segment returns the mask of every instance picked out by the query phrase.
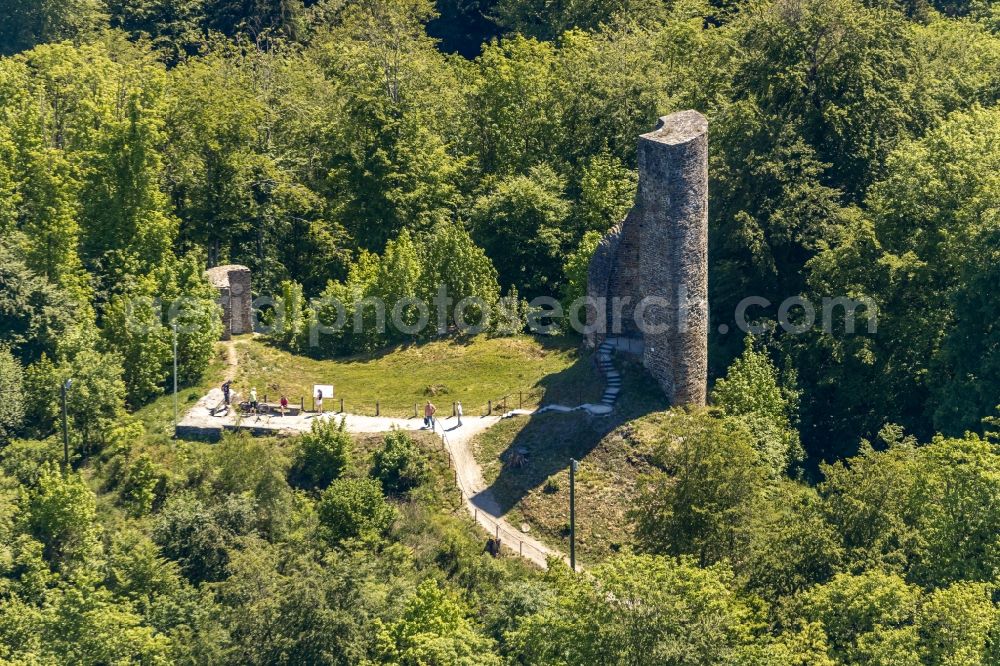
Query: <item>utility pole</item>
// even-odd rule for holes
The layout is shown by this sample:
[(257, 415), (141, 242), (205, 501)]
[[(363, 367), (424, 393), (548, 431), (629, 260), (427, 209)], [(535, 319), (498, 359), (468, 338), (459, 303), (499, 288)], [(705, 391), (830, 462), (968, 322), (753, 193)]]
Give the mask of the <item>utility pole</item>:
[(178, 330), (177, 323), (175, 320), (172, 325), (173, 331), (173, 389), (174, 427), (174, 437), (176, 437), (176, 433), (178, 421), (178, 361), (177, 357), (178, 343)]
[(68, 424), (67, 423), (67, 394), (73, 380), (69, 378), (64, 381), (61, 388), (62, 408), (62, 424), (64, 451), (64, 470), (68, 470), (69, 466)]
[(578, 468), (578, 461), (571, 458), (570, 465), (570, 562), (572, 571), (576, 573), (575, 540), (575, 474)]

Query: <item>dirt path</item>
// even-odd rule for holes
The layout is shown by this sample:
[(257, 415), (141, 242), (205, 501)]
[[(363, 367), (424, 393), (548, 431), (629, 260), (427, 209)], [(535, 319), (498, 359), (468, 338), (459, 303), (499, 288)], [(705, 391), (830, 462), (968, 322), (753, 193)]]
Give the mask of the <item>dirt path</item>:
[(441, 435), (456, 472), (456, 482), (462, 494), (466, 508), (476, 521), (492, 536), (499, 537), (504, 547), (543, 568), (547, 568), (547, 559), (552, 556), (569, 562), (564, 554), (548, 547), (540, 541), (518, 529), (507, 521), (483, 478), (481, 469), (473, 455), (472, 442), (476, 436), (504, 418), (530, 414), (526, 411), (518, 410), (501, 417), (478, 417), (464, 420), (460, 428), (452, 417), (440, 422), (436, 431)]
[[(526, 410), (516, 410), (501, 416), (465, 417), (460, 427), (454, 417), (436, 420), (435, 431), (441, 438), (456, 474), (456, 483), (462, 495), (465, 508), (478, 524), (492, 536), (500, 538), (503, 547), (543, 568), (547, 568), (547, 559), (552, 556), (568, 562), (568, 557), (561, 552), (551, 549), (540, 541), (511, 524), (505, 517), (482, 476), (482, 471), (473, 454), (472, 445), (475, 437), (505, 418), (530, 416), (531, 412)], [(385, 432), (395, 428), (414, 430), (423, 429), (422, 419), (398, 419), (383, 417), (372, 417), (347, 414), (343, 415), (327, 415), (326, 418), (344, 418), (349, 431), (357, 433)]]
[[(536, 538), (524, 533), (507, 521), (482, 476), (482, 471), (473, 454), (472, 443), (475, 437), (505, 418), (531, 415), (528, 410), (516, 410), (503, 416), (465, 417), (460, 427), (454, 417), (436, 420), (435, 431), (441, 438), (456, 474), (456, 483), (463, 496), (463, 502), (467, 511), (486, 532), (495, 537), (499, 536), (503, 547), (543, 568), (547, 568), (547, 559), (552, 556), (569, 562), (564, 554), (548, 547)], [(326, 414), (323, 418), (344, 419), (348, 430), (357, 433), (385, 432), (395, 428), (407, 430), (423, 430), (423, 419), (404, 419), (343, 414)]]
[(235, 381), (238, 368), (238, 355), (236, 349), (236, 342), (233, 340), (228, 340), (223, 342), (225, 350), (226, 364), (226, 368), (223, 381)]
[[(491, 536), (500, 538), (503, 547), (543, 568), (547, 567), (547, 558), (556, 557), (568, 562), (566, 555), (549, 547), (508, 522), (484, 480), (481, 469), (473, 456), (472, 443), (476, 436), (505, 418), (528, 416), (533, 413), (526, 410), (516, 410), (501, 416), (465, 417), (460, 427), (453, 416), (436, 421), (435, 431), (441, 438), (455, 472), (455, 481), (462, 494), (465, 507), (477, 523)], [(238, 424), (262, 434), (297, 434), (309, 431), (315, 419), (344, 419), (348, 431), (355, 433), (376, 433), (399, 429), (414, 431), (424, 429), (422, 418), (405, 419), (327, 412), (323, 414), (306, 413), (295, 416), (248, 418)], [(213, 410), (222, 404), (222, 390), (214, 387), (184, 415), (178, 429), (200, 434), (233, 428), (238, 425), (235, 414), (230, 411), (216, 415)], [(224, 341), (226, 363), (225, 380), (235, 380), (238, 369), (237, 340)], [(552, 406), (550, 408), (570, 410), (581, 409)]]
[[(436, 422), (435, 432), (441, 438), (455, 472), (455, 481), (462, 494), (464, 505), (476, 522), (492, 536), (499, 537), (505, 548), (544, 568), (548, 557), (553, 556), (566, 560), (565, 555), (546, 546), (538, 540), (508, 522), (484, 480), (481, 469), (472, 453), (472, 443), (476, 436), (505, 418), (525, 416), (531, 412), (518, 410), (503, 416), (465, 417), (460, 427), (452, 416)], [(398, 429), (416, 431), (425, 429), (422, 419), (407, 419), (326, 412), (322, 414), (307, 413), (294, 416), (249, 418), (243, 419), (238, 425), (252, 429), (257, 434), (292, 435), (308, 432), (316, 419), (344, 420), (348, 431), (354, 433), (378, 433)], [(202, 436), (237, 427), (237, 420), (232, 412), (213, 415), (212, 410), (223, 402), (221, 389), (213, 388), (185, 414), (179, 427), (179, 431)], [(234, 366), (230, 366), (229, 372), (234, 372)]]

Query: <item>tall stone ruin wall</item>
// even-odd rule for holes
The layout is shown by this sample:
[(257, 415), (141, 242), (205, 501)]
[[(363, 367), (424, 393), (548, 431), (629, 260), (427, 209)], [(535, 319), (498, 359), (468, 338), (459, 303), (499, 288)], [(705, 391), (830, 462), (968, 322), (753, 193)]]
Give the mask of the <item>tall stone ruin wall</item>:
[(640, 272), (642, 276), (640, 295), (644, 298), (664, 299), (665, 307), (653, 305), (648, 309), (651, 332), (645, 333), (644, 364), (662, 386), (672, 404), (705, 404), (707, 383), (708, 291), (707, 253), (708, 231), (708, 139), (706, 118), (697, 112), (685, 111), (663, 118), (654, 131), (639, 138), (638, 157), (640, 181), (637, 203), (643, 210), (641, 231)]
[(219, 301), (223, 311), (222, 316), (223, 330), (222, 339), (227, 340), (236, 335), (252, 332), (253, 328), (252, 319), (252, 301), (251, 272), (248, 267), (237, 265), (228, 265), (210, 268), (206, 273), (210, 283), (219, 291)]
[[(673, 404), (703, 405), (706, 399), (708, 310), (707, 301), (707, 211), (707, 121), (699, 112), (685, 111), (661, 118), (655, 130), (638, 138), (639, 187), (634, 206), (624, 221), (603, 239), (591, 263), (588, 278), (588, 295), (605, 307), (588, 306), (589, 343), (597, 345), (609, 335), (643, 338), (643, 362)], [(640, 317), (644, 322), (641, 332), (635, 323), (635, 309), (641, 302)], [(616, 326), (616, 313), (620, 313), (620, 324)]]
[(607, 299), (598, 308), (592, 303), (587, 306), (587, 338), (590, 346), (596, 346), (610, 335), (619, 335), (631, 338), (642, 338), (635, 321), (634, 312), (640, 287), (640, 224), (637, 218), (637, 212), (634, 208), (623, 221), (611, 229), (600, 241), (588, 269), (587, 295), (592, 296), (606, 295)]

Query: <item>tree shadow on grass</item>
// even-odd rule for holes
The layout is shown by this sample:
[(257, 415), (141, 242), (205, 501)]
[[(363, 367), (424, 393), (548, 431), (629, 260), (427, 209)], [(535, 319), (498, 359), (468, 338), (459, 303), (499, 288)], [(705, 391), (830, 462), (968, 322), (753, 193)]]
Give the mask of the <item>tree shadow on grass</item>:
[[(667, 409), (668, 404), (658, 384), (645, 370), (637, 359), (620, 356), (615, 359), (615, 364), (622, 372), (623, 390), (612, 414), (606, 417), (593, 417), (582, 411), (563, 413), (552, 412), (528, 416), (516, 416), (502, 422), (481, 435), (481, 445), (489, 452), (497, 451), (501, 471), (486, 490), (473, 498), (473, 502), (488, 511), (491, 497), (495, 502), (495, 508), (503, 515), (515, 506), (531, 491), (544, 485), (553, 474), (567, 472), (571, 459), (582, 460), (595, 449), (605, 436), (622, 424), (650, 413)], [(604, 389), (604, 377), (593, 367), (590, 352), (582, 354), (578, 362), (564, 371), (544, 378), (539, 384), (545, 390), (543, 404), (559, 404), (573, 406), (587, 402), (597, 403)]]

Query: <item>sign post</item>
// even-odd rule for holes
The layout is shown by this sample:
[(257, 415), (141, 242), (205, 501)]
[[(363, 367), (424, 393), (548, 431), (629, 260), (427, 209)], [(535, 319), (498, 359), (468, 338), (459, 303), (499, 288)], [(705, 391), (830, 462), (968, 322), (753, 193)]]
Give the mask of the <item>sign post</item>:
[(578, 468), (578, 461), (571, 458), (570, 465), (570, 562), (572, 571), (576, 573), (575, 542), (575, 474)]
[(334, 385), (313, 385), (312, 389), (313, 411), (316, 411), (317, 396), (321, 394), (323, 400), (334, 398)]

